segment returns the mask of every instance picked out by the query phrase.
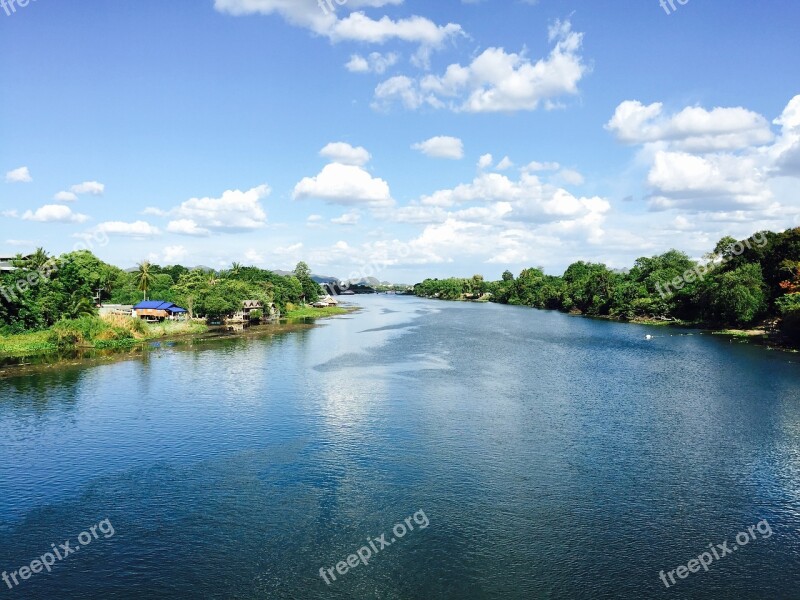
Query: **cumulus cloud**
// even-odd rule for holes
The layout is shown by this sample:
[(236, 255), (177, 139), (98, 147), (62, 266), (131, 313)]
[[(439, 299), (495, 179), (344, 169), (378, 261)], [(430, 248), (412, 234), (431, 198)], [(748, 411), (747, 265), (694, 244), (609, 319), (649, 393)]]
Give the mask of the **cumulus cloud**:
[(343, 214), (341, 216), (331, 219), (331, 223), (339, 225), (355, 225), (359, 222), (361, 217), (359, 213), (355, 211), (351, 211)]
[(376, 88), (373, 108), (386, 109), (398, 101), (408, 109), (415, 109), (424, 105), (466, 112), (501, 112), (532, 111), (542, 106), (552, 108), (556, 99), (578, 93), (578, 85), (588, 70), (580, 54), (584, 34), (572, 31), (571, 21), (557, 21), (549, 28), (549, 40), (555, 44), (549, 56), (533, 62), (524, 53), (508, 53), (502, 48), (493, 47), (485, 50), (468, 65), (451, 64), (442, 75), (428, 75), (417, 81), (401, 76), (385, 81)]
[(450, 208), (462, 205), (477, 203), (490, 207), (490, 211), (471, 208), (459, 212), (454, 215), (462, 220), (473, 219), (483, 223), (492, 216), (520, 222), (537, 222), (541, 223), (569, 219), (577, 219), (593, 215), (601, 216), (610, 210), (610, 204), (607, 200), (597, 197), (576, 197), (564, 189), (543, 182), (533, 174), (523, 172), (517, 182), (500, 173), (482, 173), (470, 183), (458, 185), (454, 188), (441, 190), (420, 199), (420, 205), (426, 206)]
[(436, 136), (425, 141), (413, 144), (411, 148), (417, 150), (430, 157), (451, 159), (458, 160), (464, 157), (464, 149), (462, 140), (458, 138), (449, 136)]
[(74, 185), (69, 189), (73, 194), (82, 195), (93, 195), (98, 196), (103, 194), (105, 189), (105, 185), (96, 181), (88, 181)]
[(167, 246), (163, 249), (163, 262), (168, 265), (173, 264), (177, 264), (184, 260), (187, 257), (188, 253), (187, 249), (181, 245), (173, 245)]
[(256, 230), (266, 225), (267, 216), (260, 202), (272, 193), (269, 186), (265, 184), (246, 191), (236, 190), (226, 190), (220, 198), (206, 197), (189, 199), (170, 211), (170, 215), (177, 218), (168, 224), (167, 231), (189, 235), (206, 235), (211, 232), (236, 232)]
[(773, 124), (781, 126), (781, 135), (771, 152), (778, 174), (787, 176), (800, 177), (800, 95), (796, 95), (787, 105), (780, 117), (776, 118)]
[[(620, 104), (606, 127), (623, 143), (640, 145), (639, 160), (648, 166), (647, 183), (651, 190), (648, 206), (655, 211), (679, 209), (687, 213), (703, 214), (705, 219), (733, 221), (744, 218), (759, 222), (771, 219), (782, 210), (788, 215), (798, 210), (792, 207), (795, 199), (784, 194), (780, 202), (776, 201), (776, 176), (800, 176), (800, 96), (795, 96), (774, 123), (782, 128), (780, 134), (776, 136), (765, 117), (741, 107), (705, 109), (700, 107), (687, 107), (673, 114), (665, 114), (662, 103), (645, 105), (637, 101), (626, 101)], [(773, 221), (773, 227), (793, 225), (788, 222), (779, 224)]]
[(8, 171), (5, 175), (5, 181), (9, 183), (29, 183), (33, 181), (28, 166), (24, 166)]
[(170, 221), (167, 225), (167, 230), (169, 233), (173, 233), (181, 235), (198, 236), (206, 236), (210, 235), (210, 230), (200, 227), (193, 219), (178, 219)]
[(87, 221), (89, 217), (83, 214), (73, 212), (68, 206), (62, 205), (45, 205), (33, 211), (29, 210), (24, 213), (21, 218), (24, 220), (42, 222), (79, 223)]
[(496, 165), (495, 169), (499, 171), (507, 170), (515, 165), (508, 156), (506, 156)]
[(770, 143), (774, 137), (768, 122), (763, 116), (740, 107), (705, 109), (701, 107), (687, 107), (672, 115), (664, 115), (663, 103), (654, 103), (646, 106), (638, 101), (625, 101), (618, 106), (612, 119), (606, 124), (606, 128), (615, 134), (618, 140), (628, 144), (642, 144), (656, 142), (665, 142), (673, 149), (694, 152), (707, 152), (738, 149)]
[(391, 52), (384, 54), (377, 52), (373, 52), (365, 57), (358, 54), (353, 54), (345, 66), (349, 71), (357, 73), (370, 73), (383, 74), (389, 68), (395, 65), (399, 59), (399, 54)]
[(363, 166), (370, 161), (371, 157), (370, 153), (364, 147), (354, 147), (349, 144), (342, 142), (328, 143), (320, 152), (320, 156), (328, 159), (333, 162), (349, 165)]
[(78, 197), (75, 193), (67, 191), (60, 191), (54, 195), (54, 200), (62, 202), (72, 202), (77, 201)]
[(95, 232), (127, 237), (142, 238), (147, 238), (157, 236), (162, 232), (157, 228), (142, 220), (133, 222), (113, 221), (102, 222), (96, 226), (93, 230)]
[(388, 183), (382, 179), (374, 177), (360, 166), (337, 163), (332, 163), (325, 166), (317, 176), (304, 178), (294, 187), (293, 198), (299, 200), (312, 198), (319, 199), (331, 204), (350, 205), (387, 206), (393, 204)]
[(656, 194), (650, 203), (652, 207), (658, 209), (671, 208), (676, 206), (726, 209), (735, 208), (755, 208), (767, 206), (773, 196), (767, 184), (766, 172), (755, 158), (724, 154), (698, 155), (681, 152), (658, 151), (648, 174), (647, 181)]
[(477, 167), (480, 171), (489, 168), (493, 163), (493, 158), (492, 154), (488, 153), (481, 156), (480, 157), (477, 164)]
[[(278, 14), (292, 25), (305, 28), (334, 42), (347, 41), (376, 44), (382, 44), (395, 40), (419, 45), (416, 61), (424, 65), (431, 51), (440, 47), (448, 40), (465, 34), (460, 25), (452, 23), (438, 25), (429, 19), (417, 16), (394, 20), (386, 16), (375, 20), (357, 9), (369, 7), (378, 8), (389, 5), (400, 5), (404, 0), (348, 0), (343, 5), (333, 0), (320, 6), (317, 0), (215, 0), (216, 11), (237, 16), (253, 14), (271, 15)], [(335, 9), (341, 9), (343, 16), (339, 16)], [(357, 60), (356, 67), (363, 65)]]

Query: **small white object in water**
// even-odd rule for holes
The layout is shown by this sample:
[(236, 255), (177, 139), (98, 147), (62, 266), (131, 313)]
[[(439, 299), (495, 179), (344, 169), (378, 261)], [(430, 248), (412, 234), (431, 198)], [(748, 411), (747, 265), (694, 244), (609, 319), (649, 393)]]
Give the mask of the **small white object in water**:
[(653, 339), (653, 336), (648, 334), (648, 335), (645, 336), (645, 339), (648, 340), (648, 341)]

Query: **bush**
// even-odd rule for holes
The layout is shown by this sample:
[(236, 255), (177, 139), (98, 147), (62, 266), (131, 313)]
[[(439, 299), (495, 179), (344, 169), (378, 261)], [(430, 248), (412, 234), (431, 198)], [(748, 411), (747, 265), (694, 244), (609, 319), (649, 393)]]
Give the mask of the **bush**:
[(145, 332), (144, 325), (140, 320), (116, 316), (105, 318), (90, 316), (85, 316), (72, 320), (61, 320), (54, 325), (49, 334), (49, 342), (59, 347), (80, 346), (111, 347), (110, 344), (118, 343), (129, 344), (135, 341), (138, 333), (141, 338)]
[(793, 294), (788, 294), (777, 299), (776, 304), (782, 317), (781, 328), (782, 332), (796, 341), (800, 341), (800, 292)]
[(98, 317), (90, 316), (84, 316), (74, 320), (62, 320), (56, 323), (51, 329), (49, 341), (60, 347), (71, 346), (80, 346), (87, 345), (110, 326)]

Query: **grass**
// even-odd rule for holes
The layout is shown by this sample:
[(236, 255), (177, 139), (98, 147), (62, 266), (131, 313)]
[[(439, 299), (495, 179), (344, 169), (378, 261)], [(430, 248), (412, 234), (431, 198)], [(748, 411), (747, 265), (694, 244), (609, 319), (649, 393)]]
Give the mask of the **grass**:
[(58, 346), (50, 341), (50, 331), (37, 331), (6, 336), (0, 335), (0, 356), (17, 357), (22, 357), (51, 352), (58, 350)]
[[(8, 335), (0, 335), (0, 357), (12, 357), (16, 358), (32, 356), (77, 348), (96, 349), (126, 349), (146, 341), (165, 338), (204, 333), (208, 331), (208, 327), (203, 323), (192, 321), (166, 321), (159, 323), (150, 323), (124, 316), (107, 316), (102, 318), (94, 316), (85, 316), (78, 319), (60, 321), (47, 330)], [(352, 309), (338, 307), (316, 308), (309, 306), (297, 306), (289, 305), (284, 318), (292, 320), (314, 319), (330, 317), (349, 313)]]
[(38, 355), (73, 348), (116, 349), (130, 348), (144, 341), (173, 336), (202, 333), (207, 331), (206, 324), (189, 321), (185, 322), (167, 322), (151, 324), (130, 317), (114, 316), (104, 317), (86, 316), (78, 319), (60, 321), (47, 330), (10, 335), (0, 336), (0, 357), (22, 357)]
[(342, 315), (351, 312), (350, 310), (340, 307), (315, 308), (311, 306), (304, 306), (298, 307), (290, 305), (283, 316), (288, 319), (296, 319), (321, 318)]

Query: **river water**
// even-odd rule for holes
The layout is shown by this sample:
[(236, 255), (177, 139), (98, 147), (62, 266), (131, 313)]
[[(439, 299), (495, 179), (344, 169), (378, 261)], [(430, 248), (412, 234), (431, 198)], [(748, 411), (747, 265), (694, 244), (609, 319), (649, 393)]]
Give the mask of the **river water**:
[[(569, 598), (800, 598), (800, 358), (694, 331), (627, 325), (507, 306), (439, 302), (406, 297), (357, 297), (364, 310), (311, 329), (267, 337), (224, 340), (199, 347), (155, 349), (129, 361), (74, 367), (0, 380), (0, 570), (16, 574), (18, 585), (0, 582), (0, 598), (97, 598), (101, 599), (270, 598), (492, 599)], [(26, 569), (68, 540), (74, 551), (38, 574)], [(689, 560), (716, 554), (707, 571)]]

